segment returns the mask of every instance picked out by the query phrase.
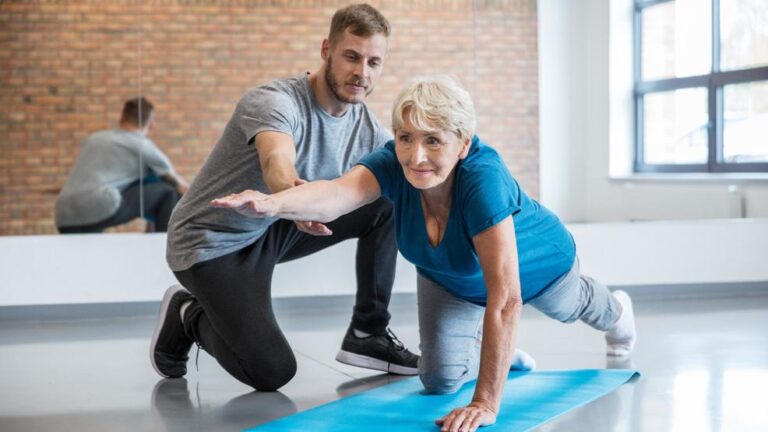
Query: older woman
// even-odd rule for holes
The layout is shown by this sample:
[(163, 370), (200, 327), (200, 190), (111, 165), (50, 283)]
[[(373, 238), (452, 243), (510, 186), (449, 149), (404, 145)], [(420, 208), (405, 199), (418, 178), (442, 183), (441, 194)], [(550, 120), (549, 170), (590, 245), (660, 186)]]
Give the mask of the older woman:
[(473, 430), (495, 422), (508, 371), (514, 360), (524, 368), (531, 361), (523, 355), (515, 359), (515, 336), (522, 304), (528, 303), (549, 316), (563, 322), (583, 321), (606, 334), (608, 355), (628, 355), (636, 339), (631, 300), (623, 291), (610, 292), (603, 284), (580, 274), (575, 245), (569, 232), (554, 214), (526, 195), (509, 172), (497, 152), (474, 135), (476, 121), (473, 105), (468, 93), (449, 77), (420, 78), (406, 87), (398, 97), (393, 110), (395, 141), (361, 159), (358, 165), (337, 180), (313, 182), (273, 195), (250, 190), (212, 201), (212, 206), (229, 208), (254, 217), (274, 216), (297, 220), (330, 221), (384, 195), (394, 202), (398, 248), (404, 257), (417, 266), (421, 355), (419, 375), (428, 393), (454, 393), (464, 382), (478, 377), (473, 399), (469, 406), (456, 408), (436, 422), (444, 431)]

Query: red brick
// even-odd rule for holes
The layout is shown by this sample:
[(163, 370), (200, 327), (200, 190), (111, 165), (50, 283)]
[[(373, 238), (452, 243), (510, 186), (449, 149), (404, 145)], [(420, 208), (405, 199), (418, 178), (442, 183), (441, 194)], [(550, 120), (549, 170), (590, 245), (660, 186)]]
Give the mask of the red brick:
[[(53, 200), (51, 194), (27, 193), (29, 187), (47, 191), (61, 186), (74, 160), (81, 140), (91, 132), (115, 125), (123, 100), (137, 95), (140, 58), (142, 91), (158, 108), (153, 138), (171, 157), (179, 172), (192, 179), (222, 131), (240, 95), (251, 86), (318, 67), (320, 42), (327, 32), (329, 19), (336, 8), (349, 2), (340, 0), (158, 0), (142, 3), (139, 16), (135, 0), (33, 0), (1, 3), (0, 12), (1, 72), (0, 91), (0, 171), (3, 186), (0, 190), (0, 234), (55, 233), (52, 217)], [(391, 101), (409, 76), (432, 73), (450, 73), (458, 76), (475, 99), (478, 112), (478, 134), (495, 146), (533, 197), (538, 195), (538, 109), (536, 0), (419, 0), (371, 1), (389, 17), (395, 31), (381, 83), (368, 103), (386, 126), (390, 123)], [(137, 222), (116, 228), (116, 232), (143, 230), (145, 225)], [(140, 21), (142, 34), (135, 31)]]

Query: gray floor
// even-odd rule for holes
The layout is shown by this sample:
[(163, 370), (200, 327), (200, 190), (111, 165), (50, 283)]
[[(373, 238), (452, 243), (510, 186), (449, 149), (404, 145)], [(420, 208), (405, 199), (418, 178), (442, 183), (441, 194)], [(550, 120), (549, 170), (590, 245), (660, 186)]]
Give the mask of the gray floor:
[[(255, 393), (226, 375), (210, 356), (200, 351), (198, 371), (192, 361), (187, 379), (159, 380), (149, 365), (147, 349), (154, 318), (40, 322), (0, 322), (0, 431), (139, 431), (240, 430), (399, 379), (339, 364), (333, 361), (349, 317), (344, 310), (310, 311), (287, 307), (280, 311), (279, 319), (297, 353), (299, 372), (293, 381), (276, 393)], [(526, 308), (519, 336), (519, 345), (536, 357), (540, 369), (631, 367), (641, 370), (643, 377), (602, 398), (542, 426), (539, 431), (768, 431), (768, 295), (755, 297), (664, 301), (635, 301), (640, 339), (630, 362), (612, 362), (605, 358), (603, 336), (582, 324), (562, 325)], [(393, 329), (409, 347), (418, 347), (415, 306), (401, 304), (393, 308)], [(438, 430), (427, 423), (424, 430)]]

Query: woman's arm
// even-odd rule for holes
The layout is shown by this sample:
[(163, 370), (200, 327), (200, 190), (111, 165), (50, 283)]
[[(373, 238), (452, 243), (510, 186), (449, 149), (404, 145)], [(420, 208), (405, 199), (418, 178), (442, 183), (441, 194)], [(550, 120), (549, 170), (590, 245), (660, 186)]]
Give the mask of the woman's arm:
[(373, 173), (363, 166), (357, 165), (341, 177), (333, 180), (324, 180), (308, 183), (270, 195), (253, 190), (249, 190), (212, 200), (210, 206), (232, 209), (244, 215), (257, 218), (276, 217), (292, 220), (310, 220), (322, 222), (329, 222), (337, 218), (377, 199), (381, 194), (379, 185)]
[(484, 316), (480, 366), (479, 374), (474, 395), (472, 401), (468, 406), (456, 409), (438, 421), (444, 431), (475, 430), (480, 426), (494, 424), (500, 407), (501, 397), (514, 353), (516, 329), (522, 307), (522, 300), (518, 264), (518, 258), (513, 220), (510, 216), (498, 224), (476, 235), (473, 240), (479, 258), (488, 292), (487, 303)]

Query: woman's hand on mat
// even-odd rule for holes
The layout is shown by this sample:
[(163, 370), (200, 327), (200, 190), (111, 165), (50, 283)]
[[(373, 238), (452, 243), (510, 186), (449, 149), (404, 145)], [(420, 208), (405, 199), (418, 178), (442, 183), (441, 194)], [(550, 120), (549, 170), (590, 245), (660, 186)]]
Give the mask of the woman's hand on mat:
[(242, 192), (215, 199), (210, 202), (210, 206), (220, 208), (226, 208), (234, 210), (243, 215), (256, 218), (274, 217), (278, 210), (275, 201), (270, 199), (270, 196), (254, 190), (246, 190)]
[[(332, 231), (325, 225), (319, 222), (313, 221), (300, 221), (296, 220), (298, 221), (294, 221), (296, 225), (298, 230), (314, 236), (328, 236), (332, 235)], [(308, 182), (302, 179), (298, 179), (294, 181), (294, 186), (298, 186)]]
[(488, 426), (496, 423), (496, 412), (479, 402), (473, 402), (467, 406), (454, 409), (447, 415), (440, 419), (436, 420), (436, 424), (441, 427), (441, 431), (446, 432), (474, 432), (481, 426)]

